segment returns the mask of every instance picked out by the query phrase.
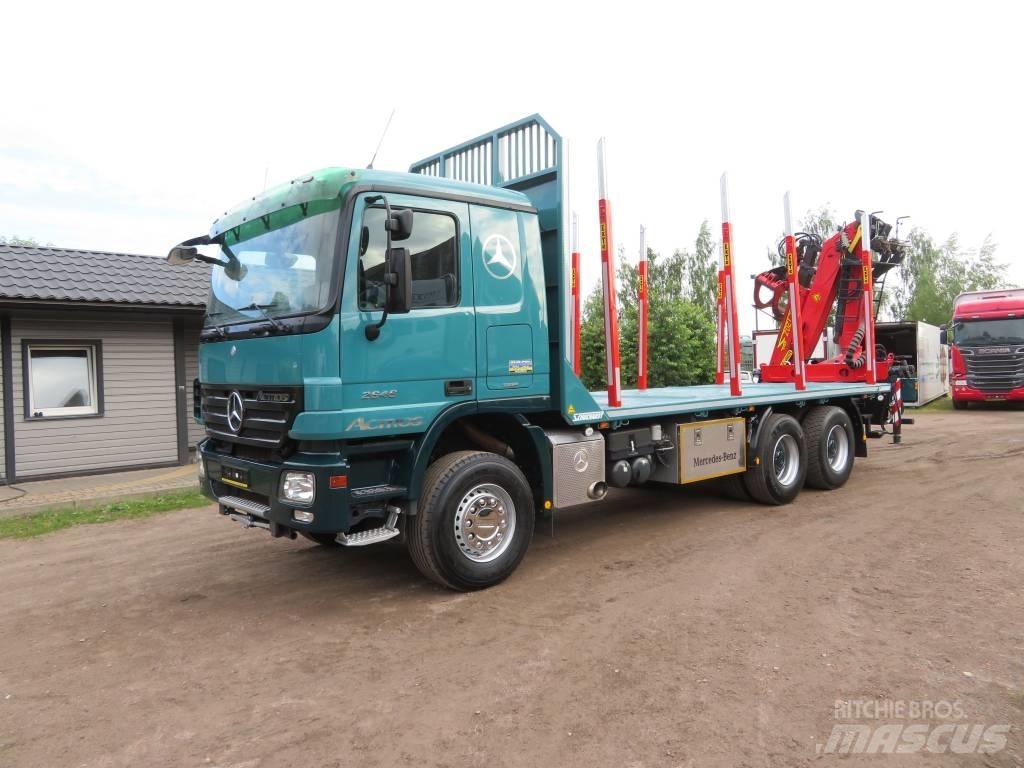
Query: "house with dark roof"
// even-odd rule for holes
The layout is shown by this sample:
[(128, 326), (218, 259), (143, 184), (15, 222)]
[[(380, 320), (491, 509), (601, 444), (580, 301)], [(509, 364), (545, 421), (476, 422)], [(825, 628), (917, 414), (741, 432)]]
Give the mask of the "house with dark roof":
[(197, 350), (208, 286), (208, 270), (174, 268), (157, 257), (45, 247), (0, 245), (0, 387), (3, 401), (0, 410), (0, 482), (186, 463), (202, 432), (192, 418), (192, 382), (197, 376)]

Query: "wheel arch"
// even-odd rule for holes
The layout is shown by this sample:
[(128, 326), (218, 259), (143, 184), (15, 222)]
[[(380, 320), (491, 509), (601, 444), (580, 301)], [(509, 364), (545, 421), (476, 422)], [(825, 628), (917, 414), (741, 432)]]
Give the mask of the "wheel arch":
[(408, 499), (419, 501), (427, 468), (439, 456), (459, 450), (484, 450), (509, 458), (520, 468), (530, 485), (538, 510), (553, 494), (553, 480), (547, 439), (542, 428), (531, 423), (523, 413), (480, 408), (477, 402), (465, 402), (448, 408), (437, 417), (411, 448), (408, 463)]

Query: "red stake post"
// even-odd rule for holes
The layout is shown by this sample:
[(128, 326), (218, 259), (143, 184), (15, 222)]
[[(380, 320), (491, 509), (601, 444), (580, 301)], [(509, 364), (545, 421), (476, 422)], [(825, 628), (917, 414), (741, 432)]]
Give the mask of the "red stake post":
[(620, 365), (614, 261), (610, 202), (608, 198), (605, 151), (605, 138), (598, 141), (598, 169), (600, 240), (602, 267), (602, 279), (605, 302), (605, 322), (608, 404), (612, 407), (621, 406), (620, 387)]
[[(719, 290), (723, 295), (719, 302), (719, 314), (725, 317), (724, 329), (720, 320), (719, 335), (719, 368), (723, 367), (722, 357), (727, 358), (730, 382), (730, 391), (733, 396), (739, 396), (741, 392), (740, 372), (739, 371), (740, 351), (737, 308), (736, 302), (730, 215), (728, 199), (728, 185), (727, 174), (723, 173), (721, 179), (722, 226), (721, 271)], [(726, 353), (724, 356), (720, 353), (724, 344)]]
[(800, 293), (796, 247), (791, 218), (790, 199), (788, 191), (784, 196), (786, 266), (788, 289), (788, 317), (791, 327), (793, 372), (795, 384), (798, 390), (806, 390), (805, 366), (802, 347), (803, 337), (803, 330), (800, 317)]
[(875, 344), (873, 269), (871, 253), (871, 241), (870, 216), (866, 211), (861, 214), (861, 236), (860, 240), (861, 252), (863, 295), (863, 311), (865, 330), (863, 341), (866, 364), (866, 383), (875, 384), (877, 380), (877, 374)]
[(645, 228), (641, 225), (640, 232), (640, 257), (638, 269), (638, 301), (639, 305), (638, 340), (638, 390), (647, 390), (648, 368), (648, 351), (647, 347), (648, 325), (648, 263)]
[(726, 332), (727, 318), (725, 306), (725, 273), (722, 264), (722, 255), (725, 248), (721, 248), (719, 254), (719, 264), (716, 303), (717, 301), (716, 346), (716, 384), (723, 385), (725, 381), (726, 355)]
[(581, 305), (580, 256), (578, 242), (578, 218), (575, 211), (572, 216), (571, 290), (572, 300), (573, 344), (573, 370), (577, 376), (581, 376)]

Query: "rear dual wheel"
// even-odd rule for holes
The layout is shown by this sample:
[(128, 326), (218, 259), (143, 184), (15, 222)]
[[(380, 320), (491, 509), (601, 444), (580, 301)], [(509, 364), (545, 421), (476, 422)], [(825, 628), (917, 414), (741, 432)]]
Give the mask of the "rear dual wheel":
[(807, 448), (803, 431), (799, 423), (791, 416), (776, 413), (768, 416), (761, 424), (755, 444), (752, 448), (754, 456), (754, 465), (749, 467), (742, 477), (743, 486), (753, 499), (763, 504), (778, 505), (789, 503), (796, 497), (803, 486), (807, 473)]
[(830, 490), (841, 487), (849, 478), (853, 468), (855, 439), (852, 423), (847, 413), (841, 408), (833, 406), (817, 406), (807, 411), (802, 423), (807, 445), (808, 463), (806, 482), (808, 486), (819, 489)]

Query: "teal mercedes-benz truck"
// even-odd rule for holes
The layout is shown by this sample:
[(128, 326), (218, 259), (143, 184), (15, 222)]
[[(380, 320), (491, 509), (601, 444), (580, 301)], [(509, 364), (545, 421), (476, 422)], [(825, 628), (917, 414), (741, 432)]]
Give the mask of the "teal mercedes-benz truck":
[(527, 552), (537, 516), (604, 500), (609, 486), (624, 488), (657, 482), (679, 484), (719, 478), (729, 491), (770, 505), (790, 502), (805, 484), (830, 489), (843, 485), (889, 405), (889, 384), (811, 383), (802, 393), (789, 384), (747, 384), (741, 397), (730, 397), (727, 384), (623, 392), (621, 406), (610, 407), (583, 386), (571, 369), (563, 139), (536, 114), (429, 158), (400, 173), (344, 168), (319, 170), (253, 197), (215, 221), (209, 233), (173, 247), (170, 262), (214, 264), (195, 387), (195, 416), (207, 430), (197, 455), (201, 488), (227, 518), (292, 539), (300, 535), (323, 546), (366, 546), (392, 539), (404, 540), (415, 564), (429, 579), (463, 591), (493, 585), (511, 574)]

